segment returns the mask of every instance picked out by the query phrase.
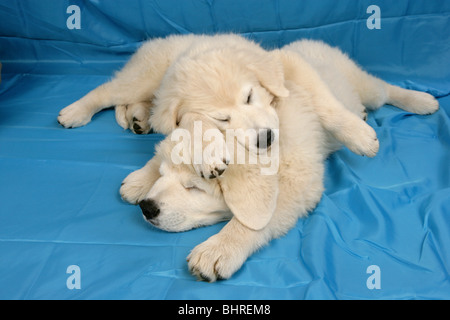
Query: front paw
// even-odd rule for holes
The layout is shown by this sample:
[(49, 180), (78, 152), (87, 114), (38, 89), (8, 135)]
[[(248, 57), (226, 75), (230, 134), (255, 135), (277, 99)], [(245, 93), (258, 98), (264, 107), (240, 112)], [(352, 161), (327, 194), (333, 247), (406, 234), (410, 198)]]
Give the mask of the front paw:
[(357, 121), (354, 121), (352, 125), (348, 124), (346, 126), (343, 130), (338, 133), (339, 140), (345, 144), (350, 150), (359, 155), (371, 157), (374, 157), (377, 153), (379, 149), (379, 141), (377, 137), (376, 133), (373, 128), (360, 119), (357, 119)]
[(126, 177), (122, 183), (120, 190), (120, 194), (123, 200), (129, 203), (133, 204), (137, 204), (143, 200), (150, 190), (151, 186), (145, 178), (146, 176), (142, 169), (135, 171), (130, 174)]
[(243, 251), (236, 248), (229, 241), (225, 241), (218, 234), (213, 236), (193, 249), (187, 258), (189, 271), (200, 280), (209, 282), (213, 282), (217, 280), (230, 278), (242, 265), (246, 261), (247, 255)]
[[(220, 177), (225, 171), (227, 169), (230, 162), (230, 155), (227, 148), (224, 140), (219, 142), (215, 141), (213, 144), (209, 145), (202, 150), (201, 149), (202, 154), (198, 155), (201, 161), (198, 165), (197, 158), (194, 150), (193, 162), (193, 166), (197, 174), (203, 178), (208, 179), (212, 179)], [(214, 148), (214, 151), (211, 150)]]
[(83, 126), (90, 122), (92, 115), (89, 111), (84, 108), (78, 101), (72, 104), (61, 110), (57, 119), (58, 123), (62, 125), (63, 127), (68, 128), (73, 128)]
[(220, 158), (214, 158), (216, 159), (211, 159), (208, 161), (206, 161), (201, 164), (194, 164), (194, 168), (197, 174), (203, 178), (208, 179), (212, 179), (217, 178), (223, 174), (227, 168), (228, 166), (229, 160)]
[(360, 133), (355, 133), (354, 145), (352, 151), (360, 155), (364, 155), (368, 157), (374, 157), (378, 153), (379, 149), (379, 141), (375, 132), (374, 129), (364, 123), (365, 126), (362, 128)]

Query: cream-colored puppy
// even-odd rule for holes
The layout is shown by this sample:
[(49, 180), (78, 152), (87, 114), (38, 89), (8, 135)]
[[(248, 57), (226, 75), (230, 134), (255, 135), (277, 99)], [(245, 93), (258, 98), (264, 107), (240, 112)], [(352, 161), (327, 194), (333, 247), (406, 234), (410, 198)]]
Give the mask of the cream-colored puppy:
[[(93, 90), (79, 100), (64, 108), (58, 116), (58, 122), (66, 128), (83, 126), (89, 122), (94, 114), (107, 107), (116, 106), (116, 119), (121, 126), (130, 128), (134, 133), (146, 133), (152, 128), (157, 132), (168, 134), (175, 128), (186, 112), (208, 113), (217, 123), (228, 124), (236, 128), (258, 128), (266, 138), (277, 125), (277, 116), (271, 105), (273, 97), (281, 97), (289, 94), (283, 85), (283, 68), (279, 59), (275, 59), (257, 44), (237, 35), (231, 35), (203, 36), (193, 35), (173, 36), (163, 39), (155, 39), (144, 44), (133, 56), (123, 69), (117, 73), (113, 79)], [(226, 167), (226, 158), (215, 158), (208, 164), (202, 163), (196, 167), (206, 178), (218, 176)], [(250, 148), (256, 148), (260, 143), (258, 134), (250, 134), (240, 137), (240, 142)], [(230, 90), (239, 91), (239, 96), (229, 97)], [(228, 109), (226, 116), (221, 110)], [(222, 82), (216, 82), (217, 78), (222, 78)]]
[[(341, 52), (322, 43), (311, 41), (298, 41), (280, 50), (268, 52), (252, 42), (235, 34), (211, 36), (185, 35), (152, 40), (144, 44), (124, 67), (112, 80), (100, 86), (61, 111), (58, 117), (59, 123), (68, 128), (82, 126), (89, 122), (94, 114), (106, 107), (116, 106), (116, 119), (123, 128), (129, 127), (134, 133), (147, 133), (151, 127), (158, 132), (167, 134), (177, 127), (184, 114), (190, 112), (204, 114), (214, 119), (219, 129), (258, 129), (240, 136), (239, 143), (254, 150), (276, 138), (277, 117), (273, 107), (276, 99), (286, 97), (289, 93), (284, 86), (285, 78), (290, 78), (297, 84), (304, 87), (313, 95), (315, 110), (319, 114), (322, 125), (334, 135), (337, 140), (346, 144), (353, 152), (373, 156), (378, 148), (375, 144), (361, 141), (370, 132), (372, 141), (376, 139), (374, 130), (358, 119), (365, 112), (364, 105), (371, 110), (385, 103), (391, 103), (412, 112), (429, 113), (437, 109), (437, 102), (428, 94), (392, 86), (365, 73)], [(209, 162), (196, 165), (197, 170), (207, 178), (216, 177), (226, 168), (227, 159), (217, 157)], [(359, 127), (360, 135), (338, 129), (349, 122)], [(358, 95), (341, 94), (350, 86)], [(331, 79), (339, 79), (339, 81), (327, 81)], [(287, 51), (297, 53), (289, 55)], [(352, 112), (344, 112), (346, 108)]]
[[(174, 135), (181, 128), (194, 135), (196, 119), (202, 122), (203, 130), (215, 128), (218, 132), (213, 144), (225, 145), (230, 149), (226, 138), (228, 131), (250, 130), (242, 135), (234, 134), (231, 149), (241, 149), (248, 154), (259, 154), (261, 150), (272, 152), (278, 147), (279, 164), (273, 174), (260, 174), (265, 166), (261, 161), (238, 163), (225, 152), (211, 153), (207, 161), (197, 162), (190, 146), (184, 150), (183, 158), (192, 160), (180, 164), (174, 149), (178, 145), (168, 138), (159, 146), (156, 156), (143, 168), (129, 175), (121, 187), (122, 198), (132, 203), (139, 203), (147, 221), (166, 231), (181, 231), (231, 218), (223, 230), (195, 248), (189, 256), (189, 269), (200, 278), (211, 281), (230, 277), (255, 250), (288, 231), (298, 219), (316, 206), (323, 191), (323, 160), (342, 143), (358, 154), (373, 157), (378, 150), (379, 144), (374, 130), (364, 122), (365, 108), (374, 109), (388, 103), (413, 112), (424, 114), (437, 111), (438, 102), (430, 95), (393, 86), (362, 71), (343, 53), (320, 42), (300, 41), (281, 49), (267, 52), (254, 43), (235, 35), (207, 36), (190, 35), (154, 40), (143, 45), (124, 68), (114, 79), (89, 93), (84, 97), (61, 111), (58, 120), (64, 127), (75, 127), (88, 123), (93, 114), (105, 107), (119, 104), (118, 122), (133, 129), (137, 121), (143, 121), (133, 113), (138, 112), (142, 103), (151, 108), (149, 124), (158, 132)], [(207, 144), (200, 149), (207, 150)]]
[[(243, 56), (239, 60), (246, 60), (248, 72), (252, 72), (267, 88), (277, 94), (286, 94), (286, 90), (278, 92), (274, 83), (279, 83), (282, 78), (282, 73), (269, 74), (273, 71), (281, 70), (258, 45), (239, 36), (231, 35), (203, 36), (193, 35), (173, 36), (163, 39), (156, 39), (144, 43), (122, 70), (118, 72), (112, 80), (96, 88), (80, 99), (62, 110), (58, 117), (59, 123), (67, 128), (83, 126), (89, 122), (94, 114), (105, 108), (118, 105), (116, 117), (121, 126), (132, 128), (147, 115), (143, 113), (139, 114), (139, 108), (132, 108), (136, 104), (146, 103), (145, 107), (150, 108), (149, 102), (154, 101), (156, 105), (162, 105), (163, 109), (155, 115), (155, 119), (151, 121), (156, 131), (163, 133), (169, 133), (176, 124), (176, 118), (168, 123), (165, 114), (176, 110), (180, 117), (189, 106), (190, 100), (181, 98), (176, 101), (172, 100), (171, 83), (175, 79), (182, 82), (186, 72), (196, 69), (197, 74), (207, 70), (209, 64), (222, 64), (221, 56), (238, 54)], [(179, 97), (185, 91), (196, 90), (195, 86), (215, 85), (209, 81), (209, 74), (205, 73), (193, 83), (184, 83), (184, 88), (177, 87)], [(221, 70), (234, 80), (238, 80), (243, 75), (234, 68), (240, 66), (227, 64), (228, 69)], [(222, 98), (227, 98), (226, 92), (222, 91)], [(235, 102), (224, 99), (223, 104)], [(227, 87), (210, 89), (228, 90)], [(248, 91), (242, 95), (250, 95)], [(158, 90), (162, 83), (163, 88)], [(198, 99), (204, 98), (199, 95)], [(261, 114), (255, 116), (262, 117)]]
[[(285, 96), (289, 94), (283, 85), (283, 68), (280, 60), (274, 58), (255, 43), (237, 35), (203, 36), (194, 35), (178, 36), (148, 41), (137, 51), (123, 69), (117, 73), (113, 79), (93, 90), (79, 100), (64, 108), (58, 116), (58, 122), (66, 128), (81, 127), (89, 122), (94, 114), (107, 107), (116, 106), (116, 119), (121, 126), (130, 128), (134, 133), (148, 133), (151, 127), (157, 132), (169, 134), (175, 127), (186, 112), (208, 113), (217, 123), (237, 128), (255, 128), (265, 137), (275, 138), (275, 134), (271, 129), (277, 126), (277, 117), (272, 105), (273, 98)], [(197, 165), (196, 169), (207, 178), (218, 176), (226, 167), (227, 159), (217, 157), (209, 162)], [(261, 145), (259, 134), (250, 132), (241, 136), (240, 143), (254, 149)], [(239, 95), (230, 98), (229, 94), (230, 90), (239, 91)], [(226, 115), (221, 111), (228, 108)], [(216, 82), (219, 77), (222, 81)]]
[[(181, 80), (171, 78), (171, 99), (187, 99), (191, 103), (181, 118), (175, 108), (160, 117), (162, 123), (172, 123), (172, 133), (158, 147), (155, 157), (143, 168), (130, 174), (124, 181), (120, 191), (123, 198), (130, 203), (139, 204), (146, 220), (158, 228), (169, 231), (183, 231), (232, 218), (221, 231), (193, 249), (188, 258), (189, 269), (200, 279), (210, 281), (229, 278), (253, 252), (273, 239), (286, 233), (296, 222), (299, 217), (303, 217), (317, 205), (323, 192), (324, 159), (342, 143), (358, 154), (374, 156), (378, 150), (379, 144), (374, 131), (364, 122), (365, 108), (374, 109), (388, 103), (422, 114), (437, 111), (438, 103), (433, 97), (425, 93), (407, 90), (392, 86), (364, 72), (338, 50), (319, 42), (301, 41), (267, 54), (282, 67), (283, 80), (278, 86), (278, 95), (259, 85), (244, 64), (234, 70), (242, 75), (232, 75), (238, 80), (229, 85), (229, 80), (221, 70), (222, 66), (228, 66), (227, 59), (237, 63), (236, 55), (221, 57), (223, 64), (212, 63), (200, 71), (198, 66), (185, 73)], [(217, 179), (205, 179), (200, 177), (190, 154), (186, 163), (179, 163), (179, 153), (174, 153), (178, 140), (173, 138), (180, 126), (193, 133), (192, 124), (200, 120), (205, 128), (216, 127), (225, 138), (227, 130), (252, 129), (238, 117), (257, 102), (270, 105), (276, 112), (276, 118), (269, 127), (279, 133), (278, 146), (279, 166), (274, 174), (260, 174), (265, 165), (258, 161), (252, 164), (231, 162)], [(233, 148), (243, 148), (248, 154), (257, 152), (235, 137)], [(208, 79), (207, 84), (196, 78), (202, 76)], [(269, 148), (272, 152), (276, 144), (272, 143)], [(220, 101), (231, 101), (224, 104)]]

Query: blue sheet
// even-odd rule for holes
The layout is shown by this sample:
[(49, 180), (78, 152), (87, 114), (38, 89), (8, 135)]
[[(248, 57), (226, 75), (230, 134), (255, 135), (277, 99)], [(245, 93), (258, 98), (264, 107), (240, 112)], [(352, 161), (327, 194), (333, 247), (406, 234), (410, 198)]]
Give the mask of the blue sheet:
[[(106, 1), (0, 0), (0, 60), (3, 64), (0, 92), (0, 299), (450, 299), (450, 128), (450, 1), (344, 1), (322, 0), (225, 1), (125, 0)], [(55, 120), (59, 110), (110, 78), (144, 40), (176, 33), (237, 32), (257, 41), (267, 48), (274, 48), (300, 38), (320, 39), (342, 48), (364, 68), (390, 82), (408, 88), (426, 91), (438, 97), (442, 109), (433, 115), (419, 116), (388, 106), (369, 115), (368, 123), (376, 130), (381, 145), (379, 154), (373, 159), (357, 156), (344, 147), (327, 160), (325, 182), (326, 190), (320, 203), (308, 218), (300, 220), (286, 236), (275, 240), (252, 256), (231, 279), (211, 284), (197, 281), (189, 274), (185, 259), (192, 248), (220, 230), (224, 223), (181, 233), (167, 233), (151, 227), (143, 221), (139, 208), (122, 202), (118, 192), (121, 181), (131, 172), (141, 167), (152, 157), (155, 145), (164, 137), (158, 134), (134, 135), (115, 124), (113, 109), (101, 112), (85, 127), (69, 130), (61, 128)], [(380, 10), (380, 29), (368, 29), (368, 20), (375, 12), (366, 10), (374, 3)]]

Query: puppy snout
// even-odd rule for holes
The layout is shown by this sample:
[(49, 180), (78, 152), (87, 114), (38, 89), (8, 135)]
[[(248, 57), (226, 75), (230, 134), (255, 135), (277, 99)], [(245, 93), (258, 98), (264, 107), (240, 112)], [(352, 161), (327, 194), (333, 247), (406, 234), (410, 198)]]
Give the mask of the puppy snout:
[(270, 129), (263, 129), (265, 130), (260, 130), (257, 140), (257, 148), (267, 148), (271, 145), (275, 138), (275, 136), (274, 132)]
[(141, 209), (143, 214), (147, 220), (150, 220), (155, 218), (159, 215), (160, 211), (159, 207), (157, 205), (154, 200), (148, 199), (147, 199), (140, 202), (139, 205)]

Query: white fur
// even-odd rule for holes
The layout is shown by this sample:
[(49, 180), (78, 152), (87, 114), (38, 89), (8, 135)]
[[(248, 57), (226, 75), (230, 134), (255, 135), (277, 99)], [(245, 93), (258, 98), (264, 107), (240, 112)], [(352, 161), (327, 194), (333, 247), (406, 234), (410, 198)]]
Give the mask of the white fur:
[[(298, 41), (279, 50), (265, 51), (255, 44), (235, 35), (217, 36), (175, 36), (146, 43), (112, 81), (96, 89), (62, 111), (58, 119), (63, 126), (70, 127), (86, 124), (94, 113), (110, 105), (128, 105), (152, 101), (150, 123), (155, 130), (168, 134), (180, 126), (192, 132), (193, 120), (201, 120), (206, 128), (217, 128), (223, 133), (228, 129), (258, 129), (267, 128), (279, 130), (279, 170), (273, 175), (260, 175), (262, 164), (227, 164), (224, 158), (215, 159), (215, 164), (227, 170), (215, 180), (203, 174), (215, 168), (173, 163), (172, 150), (175, 144), (168, 136), (158, 147), (156, 155), (144, 168), (132, 173), (125, 179), (120, 191), (122, 198), (134, 204), (150, 199), (161, 209), (159, 215), (148, 220), (157, 227), (169, 231), (182, 231), (232, 218), (221, 231), (193, 249), (188, 258), (189, 268), (200, 279), (211, 281), (230, 277), (252, 253), (272, 239), (284, 234), (302, 217), (315, 208), (323, 192), (324, 159), (342, 143), (358, 154), (372, 157), (378, 152), (379, 144), (374, 130), (363, 121), (366, 108), (372, 110), (388, 103), (419, 114), (432, 113), (438, 109), (438, 102), (428, 94), (392, 86), (362, 70), (342, 52), (323, 43), (312, 41)], [(236, 141), (247, 152), (252, 152), (256, 137), (249, 137), (248, 141)], [(119, 123), (124, 126), (133, 124), (120, 106)]]

